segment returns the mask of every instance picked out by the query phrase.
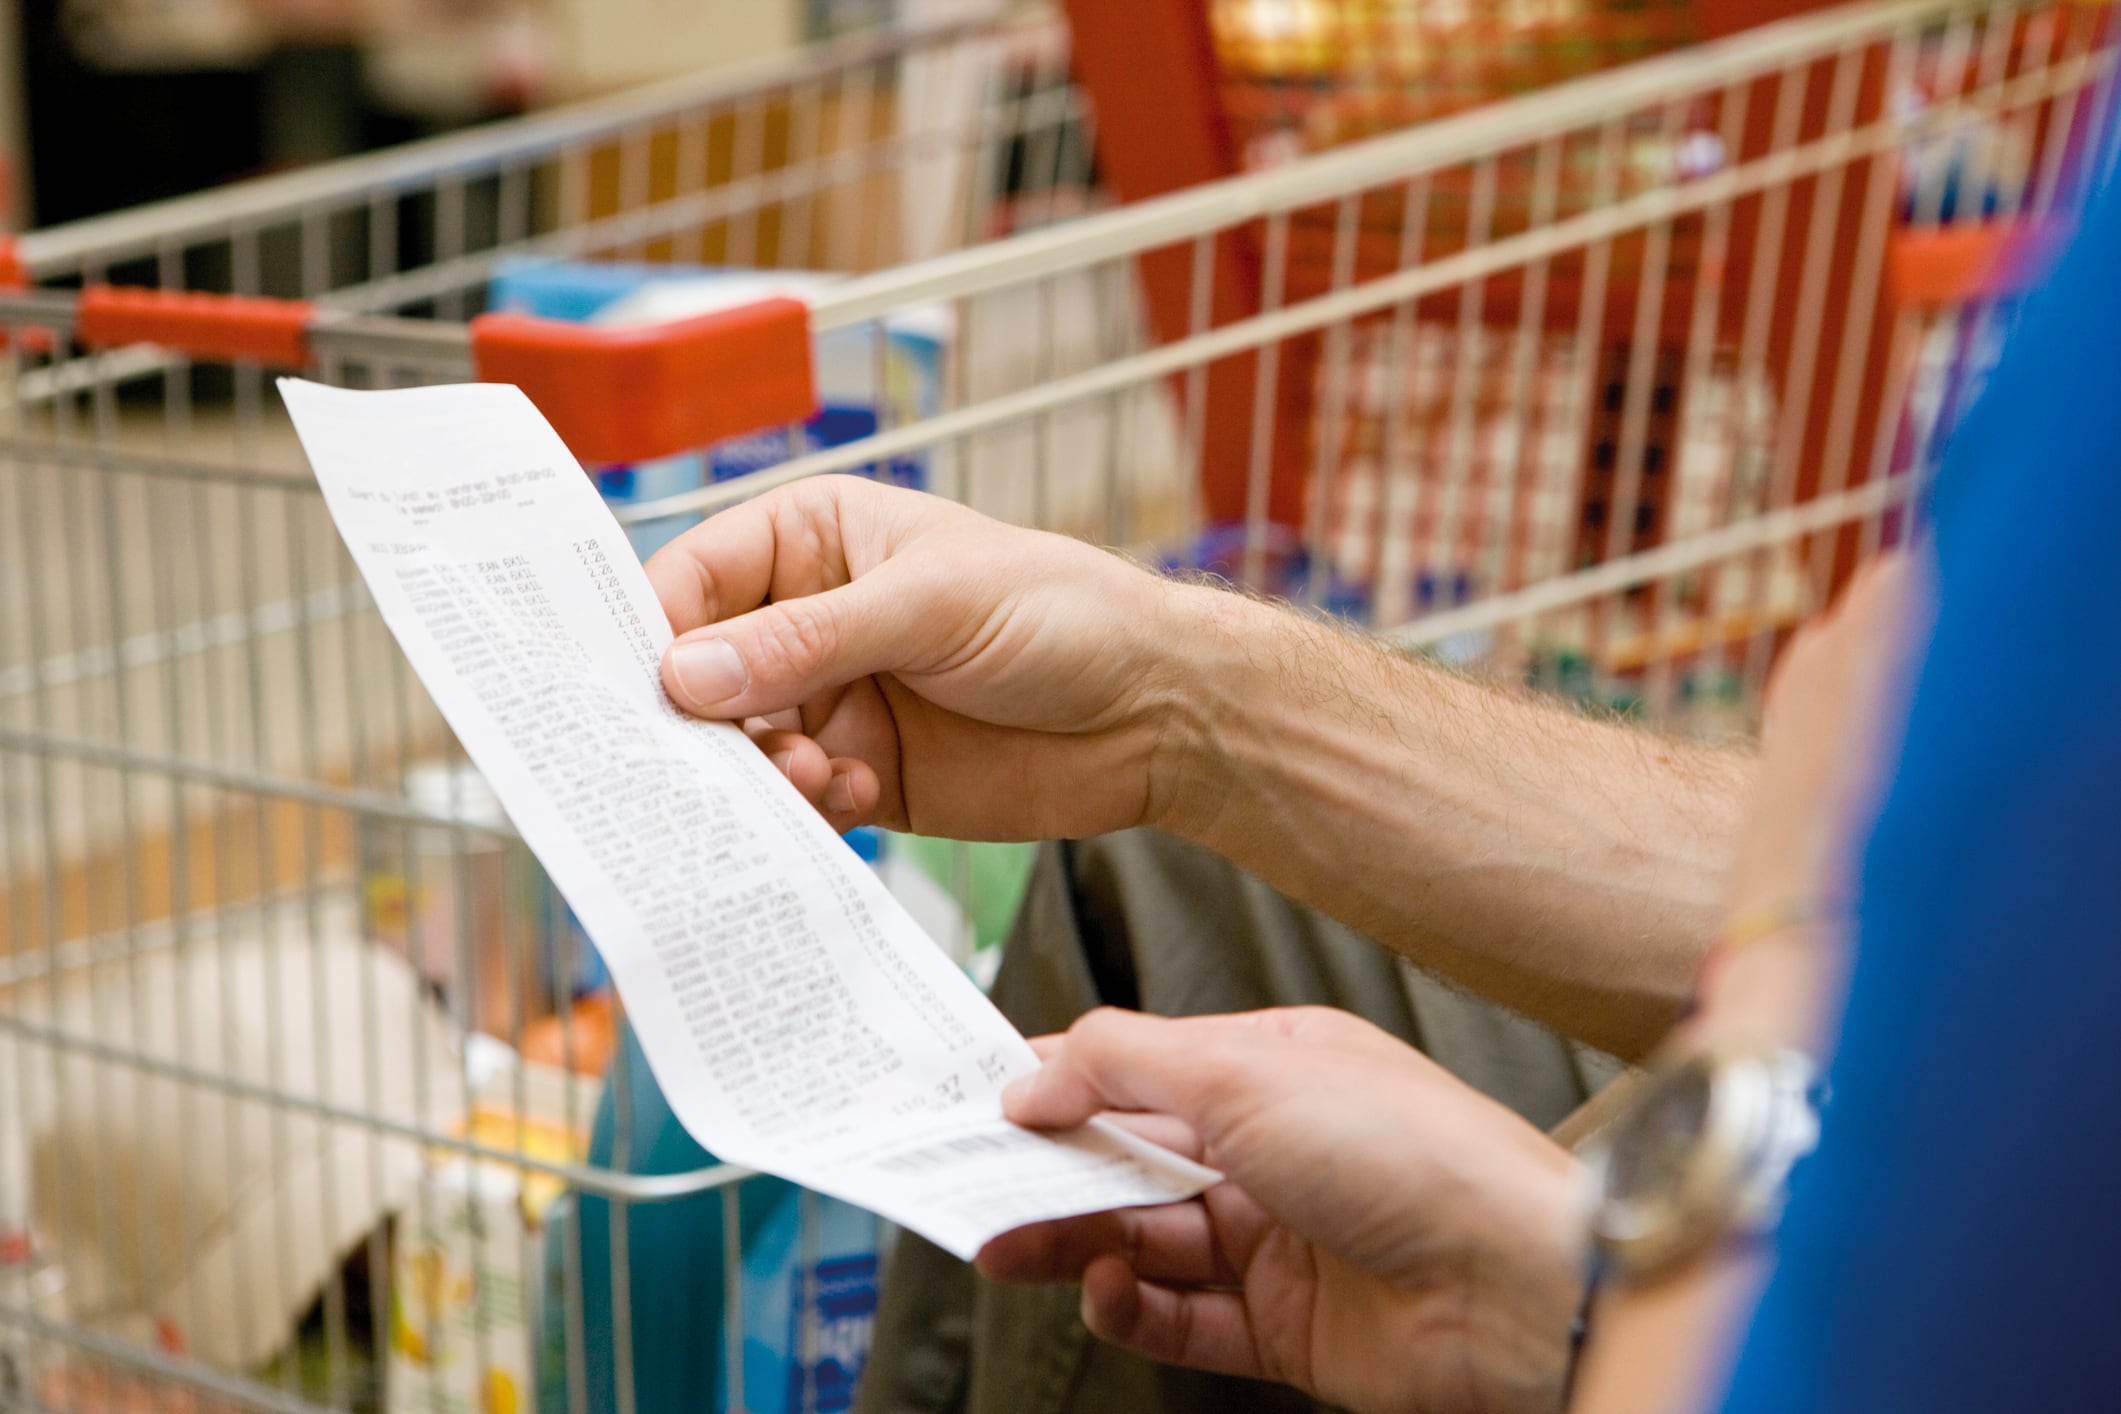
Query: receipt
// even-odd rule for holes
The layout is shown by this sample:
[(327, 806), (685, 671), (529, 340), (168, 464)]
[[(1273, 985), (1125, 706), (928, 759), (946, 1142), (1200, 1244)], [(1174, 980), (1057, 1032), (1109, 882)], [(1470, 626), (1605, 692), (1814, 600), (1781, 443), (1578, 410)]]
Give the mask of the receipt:
[(334, 520), (404, 654), (603, 955), (661, 1088), (689, 1133), (714, 1153), (873, 1210), (966, 1258), (992, 1236), (1030, 1221), (1190, 1197), (1219, 1176), (1107, 1124), (1049, 1136), (1014, 1127), (1000, 1114), (1000, 1088), (1038, 1064), (1028, 1045), (736, 727), (689, 719), (663, 693), (658, 664), (673, 634), (623, 533), (559, 438), (518, 388), (487, 384), (359, 393), (288, 379), (279, 385)]

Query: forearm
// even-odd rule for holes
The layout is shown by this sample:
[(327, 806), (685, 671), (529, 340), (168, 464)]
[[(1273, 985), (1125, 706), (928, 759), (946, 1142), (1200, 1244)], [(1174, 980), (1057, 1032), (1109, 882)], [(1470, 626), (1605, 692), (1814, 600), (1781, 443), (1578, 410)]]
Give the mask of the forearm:
[(1219, 851), (1286, 892), (1472, 988), (1622, 1056), (1641, 1055), (1676, 1018), (1700, 952), (1713, 930), (1752, 768), (1747, 758), (1577, 716), (1561, 707), (1480, 685), (1353, 635), (1235, 595), (1189, 586), (1184, 620), (1193, 627), (1173, 689), (1174, 740), (1155, 788), (1157, 823)]

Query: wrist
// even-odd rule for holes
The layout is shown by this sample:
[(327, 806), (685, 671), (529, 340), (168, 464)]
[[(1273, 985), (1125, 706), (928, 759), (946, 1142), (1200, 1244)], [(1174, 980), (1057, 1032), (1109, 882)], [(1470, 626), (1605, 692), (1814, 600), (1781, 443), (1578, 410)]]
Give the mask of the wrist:
[(1240, 738), (1256, 730), (1255, 716), (1264, 695), (1258, 656), (1287, 614), (1240, 593), (1202, 584), (1170, 582), (1150, 623), (1161, 650), (1148, 677), (1147, 714), (1153, 724), (1149, 762), (1149, 803), (1143, 823), (1195, 842), (1212, 846), (1217, 828), (1247, 784)]
[(1715, 993), (1720, 975), (1746, 952), (1771, 945), (1793, 942), (1803, 944), (1823, 934), (1830, 936), (1845, 928), (1846, 905), (1822, 896), (1791, 892), (1762, 903), (1732, 909), (1721, 930), (1702, 955), (1696, 969), (1693, 992), (1696, 1007)]
[(1850, 909), (1836, 897), (1796, 892), (1765, 903), (1734, 909), (1722, 930), (1703, 955), (1698, 966), (1688, 1016), (1676, 1039), (1683, 1046), (1699, 1047), (1713, 1041), (1746, 1038), (1783, 1045), (1813, 1056), (1824, 1055), (1831, 1029), (1832, 996), (1843, 975)]
[(1480, 1246), (1486, 1252), (1506, 1257), (1469, 1260), (1465, 1310), (1488, 1315), (1490, 1328), (1467, 1331), (1469, 1357), (1489, 1367), (1481, 1383), (1491, 1389), (1515, 1393), (1493, 1403), (1508, 1409), (1552, 1409), (1561, 1406), (1574, 1362), (1577, 1325), (1584, 1313), (1589, 1272), (1585, 1201), (1586, 1179), (1579, 1162), (1556, 1146), (1555, 1158), (1528, 1175), (1534, 1185), (1519, 1195), (1522, 1201), (1513, 1219)]

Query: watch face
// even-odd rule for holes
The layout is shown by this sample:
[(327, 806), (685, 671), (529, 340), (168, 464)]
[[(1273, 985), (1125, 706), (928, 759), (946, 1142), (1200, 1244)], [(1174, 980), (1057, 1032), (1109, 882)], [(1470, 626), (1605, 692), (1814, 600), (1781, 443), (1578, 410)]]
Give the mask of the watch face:
[(1607, 1204), (1623, 1213), (1660, 1207), (1676, 1198), (1688, 1165), (1703, 1136), (1709, 1118), (1711, 1077), (1708, 1067), (1688, 1063), (1661, 1077), (1643, 1102), (1615, 1122), (1603, 1178)]
[(1599, 1250), (1620, 1272), (1647, 1275), (1723, 1234), (1766, 1232), (1777, 1212), (1790, 1167), (1817, 1139), (1817, 1115), (1807, 1094), (1814, 1072), (1811, 1062), (1797, 1053), (1753, 1048), (1698, 1054), (1656, 1074), (1637, 1101), (1615, 1118), (1588, 1159), (1600, 1191), (1590, 1226)]

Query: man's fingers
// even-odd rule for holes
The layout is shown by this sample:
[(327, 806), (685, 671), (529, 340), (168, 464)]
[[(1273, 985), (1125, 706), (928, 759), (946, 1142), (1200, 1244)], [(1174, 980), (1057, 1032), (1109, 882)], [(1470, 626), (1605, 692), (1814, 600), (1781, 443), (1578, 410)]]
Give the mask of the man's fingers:
[[(769, 602), (824, 592), (847, 584), (855, 575), (848, 551), (848, 536), (872, 542), (880, 526), (905, 513), (910, 495), (851, 478), (816, 478), (778, 489), (723, 510), (683, 533), (646, 562), (646, 572), (674, 632), (680, 635), (739, 616)], [(911, 504), (927, 503), (928, 498), (915, 497)]]
[(829, 690), (879, 671), (908, 667), (934, 618), (895, 587), (888, 568), (854, 583), (823, 592), (782, 599), (681, 635), (664, 656), (662, 682), (674, 702), (693, 715), (726, 720), (776, 713), (801, 705)]
[(1042, 1038), (1033, 1044), (1044, 1063), (1039, 1070), (1012, 1083), (1003, 1094), (1004, 1111), (1012, 1121), (1034, 1128), (1068, 1128), (1106, 1111), (1152, 1113), (1176, 1118), (1202, 1139), (1210, 1137), (1221, 1101), (1242, 1100), (1247, 1108), (1256, 1108), (1263, 1090), (1328, 1056), (1357, 1057), (1420, 1071), (1434, 1069), (1417, 1051), (1363, 1019), (1324, 1007), (1292, 1007), (1216, 1016), (1165, 1018), (1105, 1007), (1082, 1016), (1063, 1036)]
[(1070, 1282), (1080, 1280), (1090, 1264), (1102, 1256), (1120, 1256), (1142, 1278), (1175, 1285), (1231, 1285), (1239, 1276), (1229, 1267), (1206, 1206), (1197, 1200), (1148, 1208), (1115, 1210), (1034, 1224), (997, 1236), (982, 1249), (975, 1262), (980, 1272), (991, 1279), (1021, 1282)]
[(695, 715), (726, 720), (777, 714), (812, 702), (822, 691), (895, 666), (933, 622), (905, 587), (878, 582), (905, 578), (881, 562), (855, 579), (842, 535), (844, 524), (871, 534), (894, 504), (876, 489), (836, 480), (789, 487), (725, 510), (687, 532), (648, 561), (647, 573), (677, 638), (663, 662), (663, 684), (676, 704)]
[[(1100, 1116), (1105, 1122), (1194, 1161), (1202, 1161), (1204, 1147), (1198, 1135), (1190, 1125), (1175, 1116), (1141, 1112), (1117, 1111)], [(1061, 1033), (1028, 1038), (1028, 1044), (1043, 1063), (1060, 1053), (1067, 1043), (1067, 1037)]]
[(1146, 1111), (1172, 1115), (1212, 1142), (1212, 1106), (1217, 1098), (1248, 1087), (1264, 1048), (1259, 1023), (1245, 1017), (1160, 1018), (1103, 1007), (1080, 1018), (1067, 1032), (1063, 1046), (1037, 1071), (1012, 1083), (1003, 1096), (1005, 1114), (1014, 1122), (1036, 1128), (1072, 1128), (1105, 1111)]
[(813, 807), (821, 809), (826, 789), (833, 775), (832, 762), (823, 748), (805, 734), (763, 726), (763, 719), (754, 718), (745, 723), (746, 732), (775, 768), (786, 777)]
[(1198, 1162), (1204, 1162), (1204, 1145), (1192, 1127), (1174, 1116), (1148, 1113), (1116, 1112), (1100, 1117), (1107, 1123), (1188, 1159)]
[(851, 758), (831, 758), (830, 775), (816, 804), (829, 823), (842, 832), (873, 819), (881, 797), (881, 785), (876, 771), (865, 762)]
[(1259, 1377), (1263, 1371), (1242, 1296), (1233, 1291), (1176, 1289), (1140, 1280), (1123, 1259), (1108, 1256), (1094, 1261), (1084, 1273), (1081, 1309), (1084, 1322), (1099, 1337), (1160, 1362), (1249, 1377)]
[(767, 719), (755, 717), (745, 720), (742, 728), (776, 769), (786, 776), (808, 803), (837, 828), (843, 831), (870, 819), (882, 794), (877, 772), (858, 759), (829, 757), (815, 740), (802, 732), (778, 729), (767, 725)]
[(1073, 1128), (1108, 1110), (1173, 1112), (1190, 1124), (1193, 1118), (1168, 1103), (1173, 1079), (1167, 1072), (1183, 1061), (1184, 1040), (1176, 1034), (1186, 1023), (1101, 1007), (1077, 1020), (1038, 1071), (1014, 1081), (1003, 1093), (1004, 1112), (1013, 1122), (1036, 1128)]
[(681, 635), (765, 603), (773, 582), (778, 543), (773, 497), (746, 501), (715, 514), (652, 556), (643, 566), (674, 632)]

